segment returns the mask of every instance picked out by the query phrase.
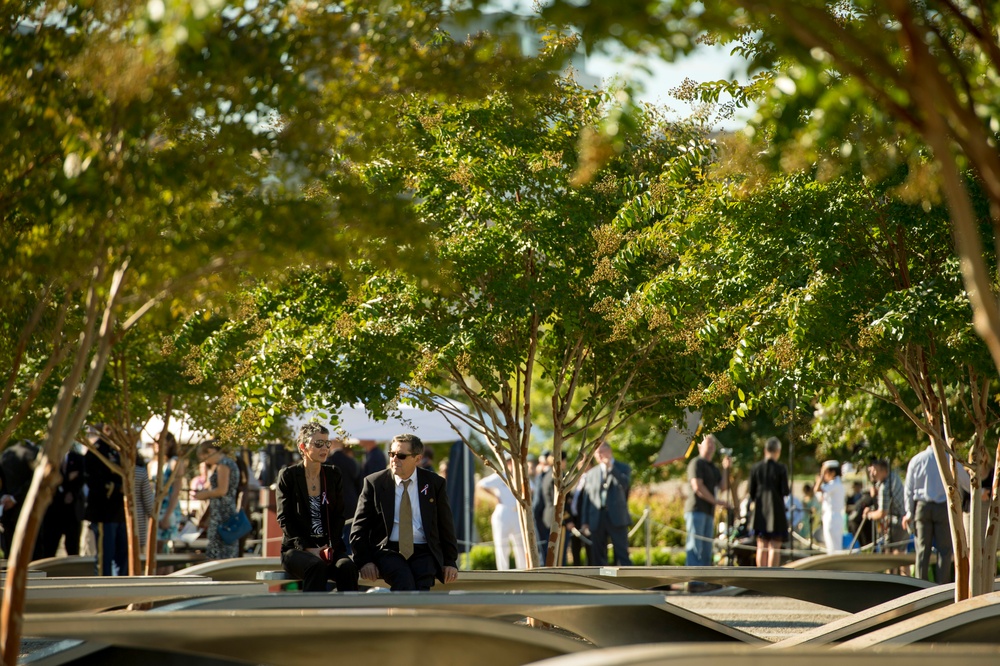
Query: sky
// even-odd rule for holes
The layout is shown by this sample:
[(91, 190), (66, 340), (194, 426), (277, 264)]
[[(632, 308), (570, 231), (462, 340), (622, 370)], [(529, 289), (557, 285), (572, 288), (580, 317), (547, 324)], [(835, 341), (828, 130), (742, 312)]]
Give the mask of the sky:
[[(643, 59), (650, 72), (645, 72), (635, 65), (643, 61), (637, 56), (626, 58), (597, 54), (588, 57), (585, 69), (587, 74), (605, 81), (616, 76), (639, 84), (642, 89), (637, 97), (642, 101), (671, 108), (680, 113), (687, 110), (683, 103), (671, 97), (670, 90), (680, 85), (688, 77), (699, 83), (724, 79), (728, 80), (737, 79), (745, 82), (747, 78), (747, 66), (745, 60), (737, 56), (730, 55), (730, 47), (722, 46), (713, 47), (701, 46), (693, 53), (673, 63), (653, 58)], [(734, 119), (721, 124), (724, 129), (735, 129), (743, 126), (752, 114), (752, 110), (743, 110)]]
[[(685, 78), (690, 78), (699, 83), (724, 79), (746, 81), (746, 62), (741, 57), (730, 55), (731, 47), (701, 45), (691, 54), (671, 64), (656, 58), (646, 58), (633, 54), (617, 56), (596, 53), (587, 57), (584, 73), (602, 82), (617, 77), (640, 85), (642, 90), (638, 97), (640, 101), (671, 108), (681, 115), (687, 115), (689, 109), (678, 100), (671, 98), (669, 91), (683, 82)], [(533, 5), (539, 0), (491, 0), (486, 8), (526, 15), (534, 14)], [(734, 119), (721, 124), (722, 129), (737, 129), (744, 126), (748, 118), (753, 114), (753, 110), (743, 110)], [(647, 73), (635, 65), (643, 62), (651, 72)]]

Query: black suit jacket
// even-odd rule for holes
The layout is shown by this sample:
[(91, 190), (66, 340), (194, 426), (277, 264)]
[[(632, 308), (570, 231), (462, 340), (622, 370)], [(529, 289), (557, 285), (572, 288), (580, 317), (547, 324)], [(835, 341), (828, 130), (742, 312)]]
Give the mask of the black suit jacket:
[[(73, 518), (77, 521), (83, 521), (85, 504), (84, 489), (85, 474), (84, 465), (85, 456), (72, 450), (67, 453), (65, 463), (61, 465), (62, 481), (54, 494), (50, 510), (56, 507), (55, 512), (66, 512), (71, 511)], [(71, 497), (71, 502), (67, 505), (66, 498)], [(74, 471), (76, 475), (72, 478)]]
[[(365, 478), (350, 537), (354, 560), (359, 569), (369, 563), (374, 563), (378, 550), (387, 548), (395, 517), (395, 486), (391, 470), (387, 469), (370, 475)], [(443, 582), (443, 567), (448, 566), (457, 568), (458, 548), (451, 511), (447, 496), (445, 479), (430, 471), (417, 468), (414, 473), (416, 479), (422, 525), (429, 549), (435, 560), (438, 579)]]
[[(599, 463), (586, 473), (582, 497), (581, 523), (589, 526), (592, 531), (596, 531), (601, 527), (618, 527), (627, 526), (630, 522), (627, 499), (630, 491), (631, 479), (631, 468), (625, 463), (615, 460), (612, 465), (610, 474), (606, 481), (607, 489), (602, 482), (602, 469)], [(602, 495), (606, 493), (606, 501), (602, 510)], [(608, 525), (602, 525), (605, 518), (609, 521)]]
[(17, 522), (32, 481), (39, 451), (38, 447), (26, 440), (12, 445), (5, 449), (0, 457), (0, 468), (2, 468), (3, 484), (0, 495), (12, 495), (17, 503), (10, 509), (4, 511), (0, 520), (12, 533), (7, 537), (12, 538), (13, 527)]
[(310, 515), (308, 490), (303, 462), (282, 468), (279, 472), (276, 484), (277, 521), (283, 532), (282, 552), (293, 549), (300, 550), (329, 546), (336, 553), (346, 553), (346, 546), (343, 541), (344, 507), (341, 475), (337, 467), (322, 465), (321, 470), (321, 518), (327, 533), (326, 541), (314, 538)]
[[(122, 477), (114, 472), (92, 451), (88, 450), (84, 458), (84, 472), (87, 495), (85, 514), (86, 519), (93, 523), (125, 523), (124, 498), (122, 491)], [(120, 465), (120, 453), (103, 439), (99, 439), (95, 446), (106, 458), (117, 465)]]

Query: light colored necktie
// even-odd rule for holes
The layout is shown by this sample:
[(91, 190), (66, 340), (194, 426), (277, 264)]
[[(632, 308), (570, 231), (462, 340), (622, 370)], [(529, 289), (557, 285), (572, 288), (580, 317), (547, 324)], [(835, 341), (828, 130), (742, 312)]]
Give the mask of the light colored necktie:
[(412, 507), (408, 489), (411, 479), (402, 481), (403, 491), (400, 504), (399, 525), (399, 552), (405, 559), (409, 559), (414, 550)]
[(607, 507), (607, 502), (608, 490), (610, 483), (610, 477), (609, 470), (602, 465), (602, 482), (600, 500), (601, 498), (601, 507), (602, 509)]

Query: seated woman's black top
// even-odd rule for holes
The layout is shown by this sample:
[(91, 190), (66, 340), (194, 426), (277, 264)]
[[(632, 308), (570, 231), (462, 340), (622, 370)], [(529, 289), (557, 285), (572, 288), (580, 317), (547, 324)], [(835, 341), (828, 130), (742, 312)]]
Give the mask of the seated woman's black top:
[(282, 468), (278, 474), (276, 487), (277, 520), (283, 532), (282, 552), (293, 549), (303, 550), (328, 546), (337, 554), (347, 553), (342, 535), (345, 520), (341, 473), (335, 466), (323, 465), (320, 473), (319, 524), (314, 523), (314, 513), (311, 509), (304, 464), (299, 463)]

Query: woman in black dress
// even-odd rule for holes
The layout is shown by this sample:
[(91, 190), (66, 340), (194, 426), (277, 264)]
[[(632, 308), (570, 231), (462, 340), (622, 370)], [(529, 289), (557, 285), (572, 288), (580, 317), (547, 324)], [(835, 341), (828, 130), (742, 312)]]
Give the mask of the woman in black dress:
[(764, 460), (755, 464), (751, 469), (749, 494), (754, 506), (751, 525), (757, 541), (756, 562), (758, 567), (775, 567), (780, 566), (781, 546), (788, 532), (788, 523), (785, 511), (784, 498), (789, 495), (789, 485), (786, 467), (778, 461), (781, 451), (781, 442), (773, 436), (765, 442)]
[(327, 580), (333, 581), (338, 591), (354, 591), (358, 589), (358, 570), (346, 552), (346, 546), (343, 539), (344, 507), (341, 473), (335, 466), (324, 464), (330, 452), (329, 429), (317, 423), (311, 422), (303, 425), (296, 441), (303, 460), (299, 463), (282, 468), (278, 475), (276, 485), (277, 520), (282, 530), (281, 561), (283, 569), (291, 576), (301, 579), (303, 591), (327, 591)]

